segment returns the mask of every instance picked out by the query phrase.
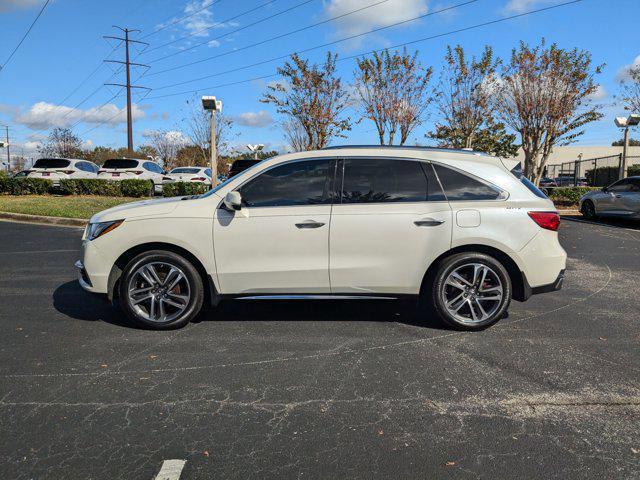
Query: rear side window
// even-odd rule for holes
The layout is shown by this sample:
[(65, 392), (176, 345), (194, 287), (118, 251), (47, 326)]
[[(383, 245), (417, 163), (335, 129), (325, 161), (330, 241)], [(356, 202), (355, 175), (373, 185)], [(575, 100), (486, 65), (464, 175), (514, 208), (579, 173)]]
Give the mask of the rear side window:
[(70, 165), (70, 161), (63, 159), (38, 159), (33, 166), (33, 168), (65, 168)]
[(205, 169), (205, 171), (204, 171), (206, 176), (210, 177), (212, 176), (212, 172), (211, 169)]
[(493, 200), (500, 197), (501, 191), (490, 185), (486, 184), (467, 175), (442, 165), (434, 164), (434, 168), (443, 187), (445, 196), (449, 201), (488, 200)]
[(239, 189), (244, 204), (249, 207), (264, 207), (308, 205), (331, 203), (330, 184), (331, 177), (330, 173), (331, 159), (295, 162), (286, 164), (267, 170), (248, 182)]
[(138, 167), (138, 161), (134, 160), (126, 159), (109, 159), (103, 164), (103, 168), (120, 169), (130, 169)]
[(422, 202), (432, 200), (444, 200), (435, 179), (429, 182), (428, 173), (433, 174), (426, 169), (431, 167), (418, 161), (390, 159), (345, 159), (344, 164), (344, 174), (341, 191), (341, 203), (377, 203), (400, 202)]
[(546, 194), (532, 183), (522, 172), (521, 164), (517, 164), (511, 171), (512, 174), (521, 181), (521, 183), (535, 195), (540, 198), (546, 199), (548, 198)]

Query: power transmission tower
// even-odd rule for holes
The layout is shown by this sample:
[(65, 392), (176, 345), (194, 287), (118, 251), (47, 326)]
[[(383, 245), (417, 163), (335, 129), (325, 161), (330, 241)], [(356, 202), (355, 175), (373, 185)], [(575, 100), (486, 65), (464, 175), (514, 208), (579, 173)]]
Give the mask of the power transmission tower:
[(147, 65), (130, 62), (129, 43), (135, 43), (149, 46), (149, 43), (130, 39), (129, 34), (133, 32), (140, 32), (140, 30), (123, 28), (114, 25), (114, 28), (117, 28), (124, 32), (125, 38), (113, 36), (103, 36), (107, 39), (113, 39), (122, 41), (125, 45), (125, 61), (109, 60), (104, 60), (104, 62), (123, 64), (126, 68), (126, 84), (108, 83), (104, 83), (107, 85), (126, 88), (127, 94), (127, 147), (130, 154), (133, 154), (133, 125), (131, 99), (131, 89), (136, 88), (150, 90), (150, 88), (136, 85), (131, 85), (130, 65), (151, 68)]

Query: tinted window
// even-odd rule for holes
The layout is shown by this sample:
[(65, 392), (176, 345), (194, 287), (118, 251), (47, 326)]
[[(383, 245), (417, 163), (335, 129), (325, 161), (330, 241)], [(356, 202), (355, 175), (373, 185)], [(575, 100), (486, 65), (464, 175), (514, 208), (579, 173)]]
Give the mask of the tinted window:
[(630, 191), (635, 192), (640, 192), (640, 179), (632, 179), (630, 180), (632, 187), (631, 185)]
[(249, 207), (282, 206), (322, 204), (330, 202), (330, 177), (329, 173), (331, 160), (315, 160), (290, 163), (273, 168), (261, 174), (240, 188), (243, 203)]
[(138, 167), (138, 161), (134, 160), (126, 159), (109, 159), (103, 164), (103, 168), (118, 169), (130, 169)]
[[(384, 159), (345, 159), (344, 164), (344, 178), (341, 191), (342, 203), (403, 202), (420, 202), (436, 198), (429, 198), (428, 170), (423, 169), (423, 163), (416, 161)], [(435, 181), (431, 189), (443, 199)]]
[(69, 166), (70, 162), (69, 160), (61, 159), (38, 159), (33, 166), (33, 168), (64, 168)]
[(209, 177), (211, 177), (212, 173), (211, 169), (205, 169), (205, 175)]
[(182, 167), (178, 168), (175, 168), (170, 171), (170, 173), (175, 174), (196, 174), (200, 171), (199, 170), (198, 168), (191, 168)]
[(469, 176), (449, 168), (439, 165), (433, 164), (442, 185), (445, 195), (449, 201), (472, 200), (490, 200), (498, 198), (501, 192), (496, 188), (483, 183)]

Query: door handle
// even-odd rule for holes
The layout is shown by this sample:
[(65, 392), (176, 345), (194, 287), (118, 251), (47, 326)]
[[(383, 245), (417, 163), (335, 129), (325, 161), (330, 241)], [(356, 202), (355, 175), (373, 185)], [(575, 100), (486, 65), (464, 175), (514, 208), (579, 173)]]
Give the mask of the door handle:
[(302, 223), (296, 223), (295, 226), (300, 229), (313, 229), (321, 227), (325, 225), (325, 223), (313, 221), (306, 221)]
[(425, 218), (420, 220), (414, 221), (415, 226), (437, 226), (442, 224), (446, 222), (443, 220), (438, 220), (431, 218)]

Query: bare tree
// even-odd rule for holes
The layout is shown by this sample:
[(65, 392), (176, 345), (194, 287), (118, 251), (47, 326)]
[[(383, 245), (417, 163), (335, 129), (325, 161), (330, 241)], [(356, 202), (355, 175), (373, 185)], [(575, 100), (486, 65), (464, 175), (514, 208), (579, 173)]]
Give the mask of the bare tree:
[(630, 111), (635, 114), (640, 114), (640, 65), (633, 65), (628, 72), (628, 79), (622, 80), (622, 99), (624, 103), (625, 109)]
[(592, 66), (591, 55), (582, 49), (564, 50), (553, 44), (547, 48), (543, 39), (539, 46), (531, 47), (522, 42), (518, 48), (513, 50), (509, 64), (503, 67), (502, 76), (494, 84), (495, 109), (501, 120), (519, 134), (524, 155), (524, 174), (537, 185), (543, 174), (546, 163), (555, 145), (568, 145), (585, 132), (581, 127), (602, 117), (597, 107), (592, 104), (590, 96), (598, 89), (594, 77), (601, 72), (602, 66)]
[(321, 65), (314, 64), (310, 66), (308, 60), (304, 60), (295, 54), (277, 71), (285, 80), (274, 85), (269, 85), (261, 100), (264, 103), (270, 103), (276, 106), (278, 112), (284, 115), (291, 121), (297, 121), (306, 134), (304, 150), (309, 150), (322, 148), (329, 144), (334, 137), (344, 137), (344, 132), (350, 129), (350, 118), (342, 116), (348, 104), (348, 95), (343, 86), (341, 79), (335, 75), (335, 67), (337, 56), (328, 52), (325, 63)]
[(82, 148), (82, 142), (78, 136), (74, 134), (71, 129), (57, 127), (52, 129), (46, 141), (38, 147), (38, 151), (41, 156), (48, 157), (77, 158), (81, 157), (85, 154)]
[(414, 128), (422, 122), (423, 115), (431, 100), (426, 92), (432, 73), (432, 67), (424, 69), (417, 59), (417, 51), (410, 56), (405, 49), (402, 53), (395, 51), (392, 55), (386, 49), (383, 53), (374, 52), (372, 56), (357, 60), (357, 69), (355, 73), (355, 84), (356, 100), (361, 109), (361, 120), (366, 118), (374, 122), (381, 145), (392, 145), (398, 132), (400, 137), (399, 144), (403, 145)]
[(297, 119), (293, 117), (291, 117), (281, 123), (285, 138), (291, 148), (296, 152), (298, 152), (306, 150), (307, 142), (307, 136), (303, 127)]
[[(199, 97), (195, 97), (187, 101), (187, 111), (184, 119), (185, 129), (190, 141), (199, 148), (201, 155), (203, 165), (208, 164), (210, 157), (210, 112), (203, 110)], [(216, 135), (216, 149), (218, 153), (225, 153), (228, 151), (230, 142), (236, 135), (233, 130), (234, 126), (233, 120), (228, 116), (222, 113), (216, 113), (215, 123)]]
[(151, 147), (153, 147), (157, 153), (158, 158), (162, 163), (164, 168), (168, 170), (177, 166), (177, 156), (180, 149), (188, 143), (186, 138), (181, 132), (175, 131), (151, 131), (144, 134), (144, 136), (151, 142)]

